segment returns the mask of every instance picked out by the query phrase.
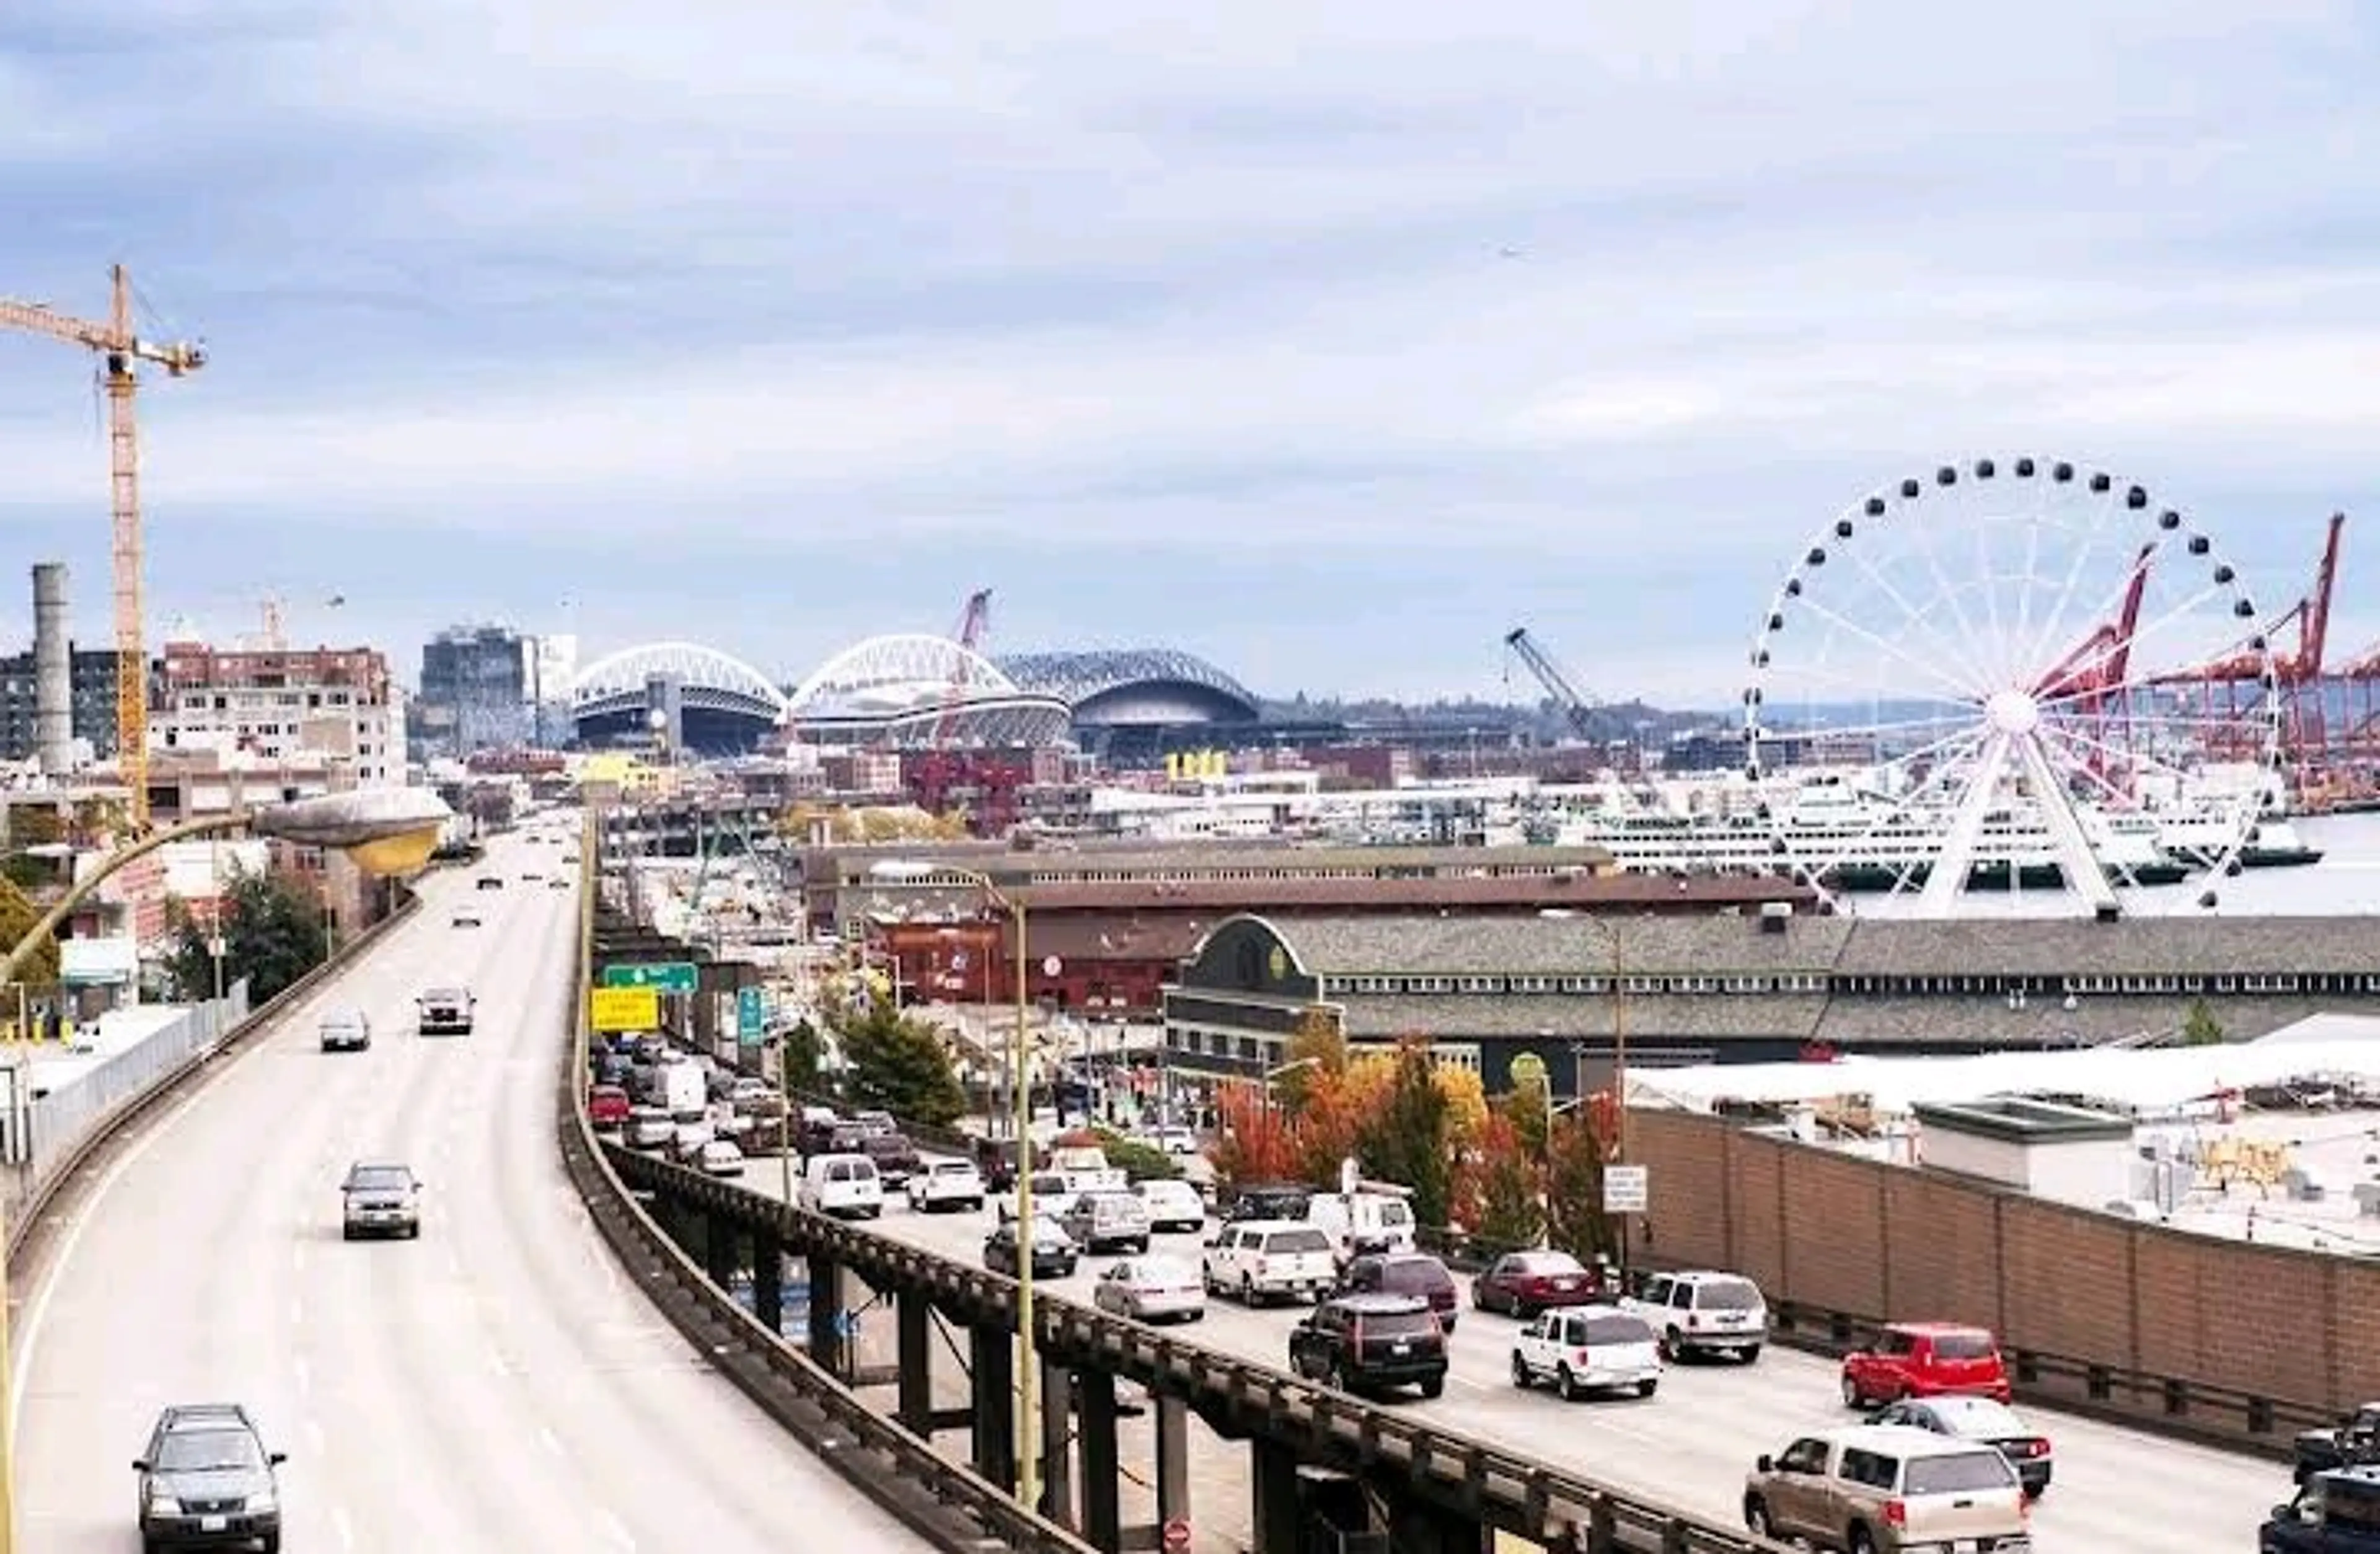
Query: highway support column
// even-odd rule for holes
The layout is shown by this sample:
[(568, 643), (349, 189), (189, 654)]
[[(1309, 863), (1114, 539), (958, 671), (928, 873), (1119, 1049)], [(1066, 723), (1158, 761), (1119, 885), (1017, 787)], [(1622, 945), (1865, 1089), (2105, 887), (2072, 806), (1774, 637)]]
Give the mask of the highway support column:
[(758, 1320), (771, 1333), (782, 1333), (783, 1315), (783, 1242), (777, 1232), (757, 1230), (752, 1236), (752, 1282), (754, 1313)]
[(807, 1258), (808, 1274), (808, 1347), (810, 1359), (840, 1380), (847, 1375), (842, 1326), (838, 1320), (842, 1311), (842, 1282), (840, 1267), (830, 1258), (814, 1253)]
[(1388, 1506), (1390, 1547), (1404, 1554), (1492, 1554), (1493, 1531), (1475, 1519), (1435, 1503), (1401, 1496), (1390, 1496)]
[(1188, 1402), (1179, 1397), (1160, 1395), (1152, 1397), (1155, 1458), (1156, 1516), (1160, 1526), (1175, 1518), (1189, 1519), (1192, 1514), (1187, 1461), (1189, 1417)]
[(909, 1288), (895, 1294), (897, 1391), (895, 1418), (902, 1426), (923, 1438), (931, 1439), (934, 1427), (932, 1332), (933, 1305), (922, 1292)]
[(1300, 1554), (1303, 1514), (1297, 1456), (1292, 1449), (1260, 1435), (1250, 1439), (1253, 1554)]
[(1114, 1376), (1102, 1370), (1087, 1369), (1076, 1372), (1078, 1389), (1076, 1437), (1079, 1448), (1082, 1487), (1082, 1512), (1078, 1529), (1085, 1539), (1105, 1554), (1121, 1554), (1123, 1536), (1120, 1499), (1120, 1458), (1117, 1438), (1118, 1411)]
[(970, 1367), (974, 1380), (972, 1440), (974, 1471), (996, 1485), (1013, 1485), (1016, 1479), (1013, 1420), (1015, 1412), (1014, 1337), (1007, 1329), (978, 1325), (969, 1327)]
[(723, 1293), (731, 1286), (738, 1263), (742, 1233), (739, 1226), (723, 1212), (714, 1211), (704, 1215), (703, 1266), (710, 1281)]
[(1040, 1367), (1039, 1416), (1034, 1427), (1034, 1447), (1039, 1451), (1040, 1513), (1066, 1527), (1079, 1530), (1072, 1476), (1072, 1414), (1076, 1374), (1048, 1359), (1036, 1359)]

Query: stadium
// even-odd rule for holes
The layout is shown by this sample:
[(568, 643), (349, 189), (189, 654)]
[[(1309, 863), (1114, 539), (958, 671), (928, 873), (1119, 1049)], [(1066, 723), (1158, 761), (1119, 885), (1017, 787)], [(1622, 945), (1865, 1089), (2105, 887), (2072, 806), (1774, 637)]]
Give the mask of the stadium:
[(582, 746), (646, 744), (660, 731), (679, 747), (706, 756), (748, 752), (776, 735), (812, 744), (900, 749), (948, 745), (978, 748), (1037, 748), (1072, 742), (1089, 749), (1144, 748), (1172, 740), (1195, 741), (1199, 731), (1248, 730), (1263, 720), (1259, 700), (1234, 678), (1196, 656), (1166, 648), (1026, 654), (993, 661), (947, 637), (910, 634), (870, 637), (834, 655), (788, 693), (745, 662), (713, 649), (682, 641), (648, 644), (606, 656), (582, 670), (572, 689), (575, 733)]

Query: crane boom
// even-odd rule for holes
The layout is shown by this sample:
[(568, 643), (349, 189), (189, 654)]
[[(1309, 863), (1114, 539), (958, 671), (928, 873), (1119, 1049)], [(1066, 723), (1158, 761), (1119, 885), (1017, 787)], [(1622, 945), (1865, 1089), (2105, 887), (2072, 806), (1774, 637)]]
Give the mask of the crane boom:
[(158, 343), (140, 338), (133, 325), (133, 290), (128, 269), (118, 264), (111, 270), (111, 310), (106, 322), (88, 321), (57, 312), (46, 305), (0, 298), (0, 325), (78, 346), (100, 354), (108, 407), (117, 710), (117, 761), (128, 792), (131, 825), (145, 831), (149, 816), (147, 774), (148, 665), (143, 637), (143, 543), (139, 491), (139, 455), (135, 405), (139, 363), (152, 363), (177, 379), (206, 365), (205, 348), (197, 343)]
[(1519, 658), (1551, 698), (1558, 703), (1574, 733), (1583, 739), (1590, 738), (1596, 710), (1548, 653), (1539, 648), (1525, 627), (1517, 627), (1506, 635), (1505, 646)]

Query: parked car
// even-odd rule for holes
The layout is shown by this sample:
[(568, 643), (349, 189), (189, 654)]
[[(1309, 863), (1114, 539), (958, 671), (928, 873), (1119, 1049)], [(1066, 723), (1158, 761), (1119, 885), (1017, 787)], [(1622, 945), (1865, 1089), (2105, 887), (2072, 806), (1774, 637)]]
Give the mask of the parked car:
[(1958, 1394), (1982, 1395), (2005, 1403), (2011, 1398), (2010, 1382), (1995, 1337), (1987, 1329), (1947, 1323), (1895, 1323), (1883, 1328), (1872, 1346), (1846, 1354), (1840, 1366), (1840, 1391), (1845, 1406), (1864, 1409), (1910, 1398)]
[[(1075, 1272), (1080, 1251), (1057, 1221), (1038, 1215), (1031, 1229), (1030, 1243), (1033, 1270), (1036, 1278), (1065, 1278)], [(1016, 1222), (1012, 1220), (1002, 1222), (987, 1236), (984, 1245), (984, 1264), (988, 1270), (1014, 1277), (1018, 1269), (1018, 1241)]]
[(325, 1014), (319, 1026), (319, 1047), (323, 1053), (368, 1050), (371, 1044), (370, 1024), (367, 1015), (359, 1010), (346, 1010)]
[(1615, 1306), (1598, 1305), (1546, 1311), (1532, 1318), (1515, 1337), (1510, 1356), (1513, 1386), (1525, 1390), (1542, 1382), (1549, 1384), (1567, 1401), (1596, 1391), (1633, 1390), (1642, 1399), (1655, 1395), (1662, 1372), (1658, 1336), (1647, 1322)]
[(256, 1424), (243, 1406), (234, 1403), (169, 1405), (158, 1416), (140, 1457), (134, 1459), (138, 1528), (144, 1549), (198, 1547), (255, 1547), (269, 1554), (278, 1554), (283, 1526), (276, 1469), (286, 1461), (285, 1453), (266, 1450)]
[(1619, 1305), (1649, 1322), (1661, 1336), (1665, 1356), (1674, 1361), (1700, 1355), (1728, 1355), (1748, 1363), (1756, 1360), (1767, 1337), (1768, 1318), (1765, 1299), (1756, 1284), (1741, 1275), (1718, 1271), (1691, 1270), (1652, 1275), (1637, 1295), (1621, 1299)]
[(979, 1212), (986, 1197), (986, 1186), (975, 1165), (970, 1160), (943, 1158), (926, 1162), (923, 1169), (909, 1175), (905, 1185), (911, 1209), (930, 1214), (945, 1208)]
[(1904, 1427), (1864, 1425), (1801, 1437), (1775, 1456), (1760, 1455), (1744, 1485), (1743, 1518), (1754, 1534), (1781, 1541), (1802, 1539), (1817, 1547), (1890, 1554), (1912, 1550), (1967, 1549), (1981, 1554), (2019, 1554), (2031, 1549), (2029, 1509), (2015, 1472), (1998, 1451)]
[(1302, 1222), (1277, 1220), (1247, 1220), (1226, 1225), (1207, 1245), (1202, 1261), (1203, 1284), (1209, 1293), (1230, 1293), (1250, 1306), (1266, 1298), (1321, 1298), (1337, 1283), (1339, 1271), (1330, 1242), (1321, 1232)]
[(1547, 1308), (1589, 1305), (1603, 1299), (1601, 1276), (1567, 1252), (1545, 1250), (1504, 1254), (1474, 1279), (1472, 1302), (1477, 1309), (1506, 1312), (1525, 1319)]
[(1328, 1297), (1292, 1329), (1288, 1342), (1290, 1368), (1299, 1376), (1322, 1381), (1345, 1392), (1413, 1385), (1427, 1399), (1442, 1394), (1448, 1366), (1445, 1334), (1436, 1315), (1425, 1302), (1411, 1296), (1373, 1293)]
[(416, 1239), (419, 1236), (419, 1183), (408, 1166), (396, 1162), (353, 1162), (342, 1182), (343, 1215), (343, 1239), (351, 1241), (369, 1236)]
[(1206, 1296), (1197, 1268), (1184, 1258), (1160, 1254), (1136, 1257), (1104, 1269), (1094, 1289), (1093, 1301), (1097, 1307), (1140, 1321), (1177, 1320), (1198, 1321), (1205, 1316)]
[(1340, 1293), (1383, 1293), (1413, 1295), (1427, 1301), (1449, 1334), (1456, 1328), (1460, 1305), (1457, 1284), (1439, 1258), (1423, 1252), (1358, 1256), (1348, 1262), (1339, 1284)]
[(2029, 1427), (2009, 1405), (1974, 1395), (1907, 1400), (1888, 1406), (1871, 1417), (1870, 1424), (1919, 1427), (1942, 1436), (1986, 1444), (1999, 1451), (2014, 1469), (2028, 1498), (2038, 1498), (2051, 1483), (2054, 1459), (2051, 1441)]
[(1147, 1209), (1150, 1231), (1158, 1232), (1203, 1231), (1207, 1217), (1206, 1205), (1194, 1185), (1180, 1179), (1150, 1179), (1136, 1184), (1133, 1189)]
[(1075, 1196), (1060, 1218), (1072, 1239), (1091, 1254), (1116, 1248), (1143, 1253), (1149, 1247), (1151, 1227), (1146, 1208), (1139, 1197), (1129, 1192), (1089, 1192)]

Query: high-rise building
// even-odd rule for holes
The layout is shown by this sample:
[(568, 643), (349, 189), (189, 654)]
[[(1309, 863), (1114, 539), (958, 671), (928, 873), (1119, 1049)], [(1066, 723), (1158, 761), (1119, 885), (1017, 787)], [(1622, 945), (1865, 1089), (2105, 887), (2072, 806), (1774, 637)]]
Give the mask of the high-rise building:
[(420, 687), (411, 725), (425, 755), (460, 759), (484, 749), (516, 748), (532, 743), (535, 733), (531, 643), (516, 631), (496, 625), (464, 625), (442, 631), (422, 648)]
[(574, 634), (548, 634), (530, 638), (531, 694), (535, 707), (536, 743), (544, 748), (557, 748), (570, 744), (575, 735), (571, 713), (572, 690), (578, 668), (578, 637)]
[(400, 783), (405, 779), (402, 699), (381, 652), (370, 648), (219, 651), (200, 643), (170, 642), (165, 646), (152, 706), (152, 752), (206, 751), (251, 763), (327, 763), (346, 769), (358, 787)]

